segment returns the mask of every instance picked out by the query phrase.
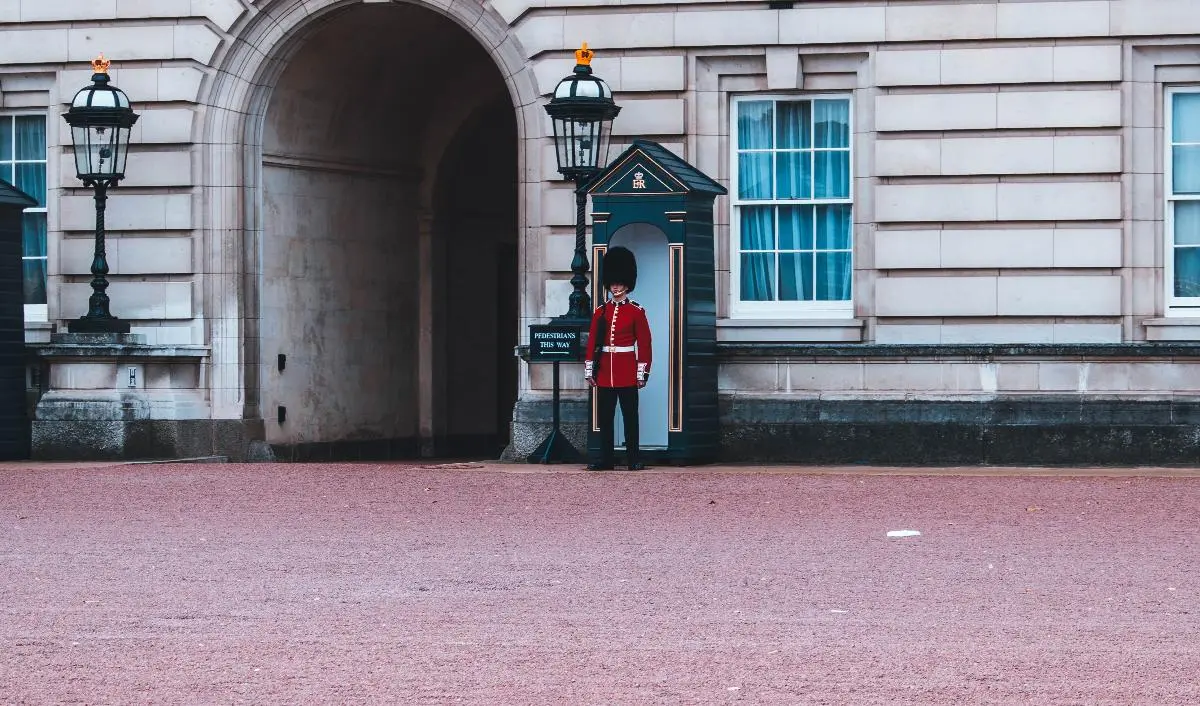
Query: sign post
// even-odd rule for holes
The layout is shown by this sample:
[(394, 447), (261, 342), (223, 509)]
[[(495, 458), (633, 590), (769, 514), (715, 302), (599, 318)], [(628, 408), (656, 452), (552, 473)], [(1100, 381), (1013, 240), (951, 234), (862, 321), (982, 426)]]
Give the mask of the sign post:
[(530, 325), (529, 363), (551, 362), (553, 366), (553, 394), (552, 431), (528, 458), (528, 462), (544, 464), (566, 462), (579, 462), (582, 458), (580, 453), (560, 431), (560, 362), (576, 362), (581, 358), (583, 331), (575, 325)]

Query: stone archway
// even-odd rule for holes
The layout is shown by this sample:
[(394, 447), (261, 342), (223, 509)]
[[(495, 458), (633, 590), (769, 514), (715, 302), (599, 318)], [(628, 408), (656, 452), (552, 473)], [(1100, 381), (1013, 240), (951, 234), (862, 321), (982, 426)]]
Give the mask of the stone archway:
[[(517, 45), (494, 12), (462, 3), (450, 8), (311, 0), (273, 3), (234, 30), (239, 39), (222, 53), (221, 68), (209, 84), (203, 126), (209, 194), (203, 246), (211, 267), (203, 291), (213, 359), (211, 385), (214, 415), (264, 419), (268, 440), (286, 445), (321, 444), (318, 454), (337, 453), (335, 442), (364, 441), (348, 455), (445, 451), (420, 441), (448, 432), (431, 396), (444, 391), (444, 382), (425, 383), (437, 352), (432, 289), (420, 280), (433, 254), (427, 245), (438, 236), (434, 185), (443, 155), (428, 153), (430, 143), (452, 144), (470, 138), (459, 134), (479, 106), (463, 106), (437, 90), (476, 80), (481, 68), (489, 70), (512, 119), (512, 190), (533, 188), (517, 181), (524, 167), (523, 139), (537, 103), (534, 80)], [(442, 50), (443, 74), (412, 71), (404, 91), (391, 85), (423, 51), (426, 59)], [(414, 38), (412, 55), (398, 53), (395, 32), (405, 27), (432, 42), (423, 46)], [(524, 247), (516, 234), (525, 194), (514, 193), (511, 244)], [(397, 96), (422, 95), (425, 104), (403, 104)], [(523, 286), (512, 288), (514, 319)], [(348, 110), (350, 93), (358, 93), (358, 110)], [(335, 135), (321, 125), (350, 126)], [(305, 116), (303, 120), (272, 120), (272, 116)], [(281, 426), (276, 415), (281, 406), (288, 414)], [(330, 102), (328, 88), (345, 94)], [(384, 390), (369, 400), (359, 392)], [(431, 105), (439, 120), (421, 113)], [(396, 138), (413, 149), (399, 149)]]

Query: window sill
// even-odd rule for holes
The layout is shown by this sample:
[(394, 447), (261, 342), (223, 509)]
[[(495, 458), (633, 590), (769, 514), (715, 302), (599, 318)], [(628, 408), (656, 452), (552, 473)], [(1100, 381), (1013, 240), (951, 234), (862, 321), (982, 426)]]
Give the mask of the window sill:
[(1195, 341), (1200, 340), (1200, 318), (1194, 317), (1171, 317), (1167, 318), (1148, 319), (1143, 322), (1146, 332), (1146, 340), (1151, 341)]
[(717, 321), (717, 342), (743, 343), (758, 342), (838, 342), (857, 343), (862, 341), (864, 321), (860, 319), (847, 318), (843, 319), (723, 319)]

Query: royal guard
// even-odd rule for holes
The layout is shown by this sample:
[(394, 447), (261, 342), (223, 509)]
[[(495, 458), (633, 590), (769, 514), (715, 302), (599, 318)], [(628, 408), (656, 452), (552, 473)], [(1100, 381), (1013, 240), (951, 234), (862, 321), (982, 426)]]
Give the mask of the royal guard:
[(603, 259), (603, 285), (611, 298), (596, 308), (592, 318), (585, 365), (585, 379), (595, 390), (598, 406), (600, 437), (600, 455), (589, 463), (588, 470), (611, 470), (613, 466), (613, 429), (616, 406), (619, 401), (624, 421), (625, 438), (629, 470), (639, 470), (646, 468), (639, 458), (639, 434), (638, 391), (648, 383), (652, 358), (651, 332), (645, 310), (627, 296), (635, 288), (637, 275), (636, 259), (629, 249), (618, 246), (608, 249)]

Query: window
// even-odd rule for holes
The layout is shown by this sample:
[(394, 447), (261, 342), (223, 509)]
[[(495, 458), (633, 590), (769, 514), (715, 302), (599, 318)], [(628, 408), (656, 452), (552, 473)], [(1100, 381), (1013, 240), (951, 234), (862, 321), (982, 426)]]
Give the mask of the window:
[(46, 121), (43, 115), (0, 115), (0, 177), (35, 199), (39, 205), (25, 210), (23, 220), (24, 303), (26, 319), (46, 320), (47, 316), (47, 164)]
[(852, 317), (852, 252), (853, 238), (852, 197), (851, 108), (849, 97), (789, 99), (746, 97), (734, 101), (734, 160), (732, 197), (733, 285), (732, 313), (746, 317), (793, 315), (820, 317)]
[(1166, 233), (1167, 243), (1165, 260), (1168, 310), (1200, 312), (1200, 88), (1168, 90), (1167, 131), (1168, 153), (1166, 164), (1167, 193)]

